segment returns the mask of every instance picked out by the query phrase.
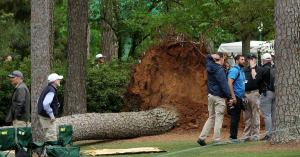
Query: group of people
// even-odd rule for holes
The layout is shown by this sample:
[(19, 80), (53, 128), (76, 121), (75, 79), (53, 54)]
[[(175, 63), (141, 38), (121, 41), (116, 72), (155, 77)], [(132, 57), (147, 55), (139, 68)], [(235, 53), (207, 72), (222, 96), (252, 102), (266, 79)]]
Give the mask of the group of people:
[[(238, 142), (238, 127), (242, 110), (244, 111), (244, 116), (245, 126), (242, 139), (246, 141), (259, 140), (260, 126), (260, 110), (263, 114), (265, 124), (266, 134), (261, 140), (270, 140), (272, 133), (272, 122), (271, 113), (274, 102), (274, 81), (272, 56), (268, 52), (262, 55), (262, 66), (257, 66), (257, 57), (254, 53), (246, 57), (238, 54), (235, 58), (235, 65), (229, 69), (225, 68), (225, 55), (221, 53), (207, 55), (206, 62), (206, 66), (208, 77), (208, 108), (209, 116), (201, 132), (197, 141), (202, 146), (206, 145), (206, 139), (212, 127), (214, 127), (213, 142), (217, 143), (221, 142), (221, 132), (224, 115), (226, 111), (231, 115), (230, 128), (230, 136), (229, 138), (231, 142)], [(55, 119), (58, 114), (59, 103), (57, 95), (57, 91), (63, 76), (53, 73), (48, 76), (48, 84), (43, 90), (39, 97), (37, 106), (38, 112), (39, 120), (47, 141), (57, 141), (57, 129), (55, 123)], [(23, 81), (23, 74), (19, 71), (14, 71), (8, 75), (11, 83), (15, 88), (12, 96), (10, 109), (6, 118), (6, 122), (12, 123), (16, 127), (25, 127), (30, 125), (30, 93), (26, 85)], [(96, 59), (99, 64), (103, 64), (105, 55), (97, 54)]]
[[(60, 82), (64, 77), (55, 73), (53, 73), (48, 76), (48, 84), (43, 90), (38, 100), (37, 109), (39, 121), (45, 134), (45, 139), (48, 141), (57, 141), (57, 131), (55, 123), (55, 118), (57, 117), (58, 113), (59, 104), (57, 94), (57, 89), (60, 85)], [(23, 75), (21, 71), (16, 70), (12, 72), (8, 75), (10, 82), (14, 87), (14, 91), (12, 96), (10, 108), (5, 120), (8, 123), (12, 123), (14, 127), (30, 127), (30, 114), (31, 110), (30, 101), (30, 93), (26, 85), (23, 80)]]
[[(224, 115), (227, 111), (230, 116), (230, 133), (229, 140), (233, 143), (238, 143), (238, 131), (241, 112), (244, 111), (243, 116), (244, 114), (245, 127), (241, 140), (246, 141), (270, 140), (272, 133), (272, 124), (271, 111), (275, 100), (274, 93), (274, 77), (272, 55), (269, 53), (264, 53), (261, 57), (262, 66), (257, 64), (257, 56), (254, 54), (249, 54), (247, 57), (240, 55), (235, 56), (235, 65), (228, 70), (225, 66), (225, 55), (221, 53), (207, 55), (206, 60), (206, 66), (208, 77), (208, 118), (198, 138), (197, 143), (203, 146), (207, 144), (205, 141), (212, 127), (214, 127), (213, 139), (213, 143), (217, 144), (221, 142), (221, 132)], [(260, 139), (260, 111), (262, 112), (264, 119), (266, 133), (264, 137)]]

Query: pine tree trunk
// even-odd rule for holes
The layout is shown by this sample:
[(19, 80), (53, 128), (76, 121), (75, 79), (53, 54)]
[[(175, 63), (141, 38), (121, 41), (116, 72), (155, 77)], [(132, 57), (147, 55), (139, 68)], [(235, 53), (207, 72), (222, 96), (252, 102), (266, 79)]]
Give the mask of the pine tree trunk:
[(118, 39), (116, 34), (114, 30), (113, 31), (113, 27), (115, 27), (117, 20), (117, 13), (118, 9), (117, 2), (116, 0), (103, 0), (102, 3), (101, 14), (102, 12), (101, 23), (102, 31), (101, 40), (102, 52), (101, 52), (105, 57), (106, 55), (106, 61), (110, 61), (113, 58), (117, 58), (118, 56)]
[(170, 130), (175, 127), (176, 123), (178, 119), (177, 114), (175, 111), (168, 109), (158, 108), (151, 110), (147, 111), (133, 112), (111, 113), (92, 113), (80, 114), (62, 117), (57, 119), (56, 122), (59, 124), (71, 124), (73, 127), (73, 140), (76, 141), (80, 140), (97, 139), (115, 139), (130, 138), (142, 136), (160, 134)]
[(91, 34), (91, 29), (90, 31), (91, 27), (90, 29), (90, 24), (88, 24), (87, 31), (87, 58), (90, 58), (90, 48)]
[(275, 58), (275, 99), (276, 105), (275, 105), (272, 113), (273, 127), (274, 133), (272, 137), (272, 142), (277, 143), (285, 143), (299, 139), (300, 135), (300, 103), (299, 99), (300, 91), (300, 86), (299, 82), (300, 76), (300, 52), (300, 20), (299, 16), (300, 8), (300, 0), (292, 0), (286, 1), (280, 0), (276, 0), (275, 5), (276, 36), (275, 39), (275, 51), (276, 55)]
[(31, 3), (31, 78), (31, 110), (31, 119), (33, 130), (33, 137), (34, 141), (37, 141), (43, 139), (43, 134), (40, 127), (38, 119), (37, 106), (37, 101), (41, 92), (43, 88), (47, 83), (47, 75), (49, 74), (51, 66), (50, 62), (53, 51), (53, 0), (32, 0)]
[(242, 40), (242, 55), (247, 56), (250, 52), (250, 45), (251, 39), (250, 41), (251, 37), (250, 33), (247, 33), (243, 35)]
[(87, 43), (88, 11), (88, 0), (68, 0), (68, 70), (65, 89), (64, 102), (64, 115), (69, 115), (79, 113), (84, 113), (87, 111), (86, 98), (86, 81)]

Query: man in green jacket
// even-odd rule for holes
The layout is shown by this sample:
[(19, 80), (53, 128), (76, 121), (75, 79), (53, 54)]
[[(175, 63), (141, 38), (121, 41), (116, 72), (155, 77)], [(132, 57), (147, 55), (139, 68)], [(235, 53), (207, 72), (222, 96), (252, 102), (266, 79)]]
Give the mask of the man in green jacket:
[(11, 123), (12, 123), (14, 127), (24, 127), (29, 125), (30, 121), (30, 94), (28, 89), (26, 85), (23, 81), (23, 73), (17, 70), (9, 74), (8, 76), (11, 83), (15, 88), (12, 96), (10, 109), (6, 117), (6, 122)]

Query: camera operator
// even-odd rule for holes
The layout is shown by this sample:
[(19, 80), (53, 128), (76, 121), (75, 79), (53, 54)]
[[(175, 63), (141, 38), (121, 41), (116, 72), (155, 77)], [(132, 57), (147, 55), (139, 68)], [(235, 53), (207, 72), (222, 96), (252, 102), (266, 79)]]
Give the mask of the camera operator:
[(230, 103), (232, 103), (228, 84), (226, 83), (227, 81), (226, 74), (223, 67), (224, 63), (224, 57), (222, 53), (216, 53), (218, 54), (207, 55), (206, 62), (206, 66), (208, 77), (208, 108), (209, 116), (205, 124), (197, 141), (197, 143), (201, 145), (202, 146), (206, 145), (206, 144), (205, 140), (209, 132), (214, 125), (214, 136), (213, 134), (214, 143), (219, 143), (221, 139), (221, 130), (224, 116), (226, 107), (226, 101)]

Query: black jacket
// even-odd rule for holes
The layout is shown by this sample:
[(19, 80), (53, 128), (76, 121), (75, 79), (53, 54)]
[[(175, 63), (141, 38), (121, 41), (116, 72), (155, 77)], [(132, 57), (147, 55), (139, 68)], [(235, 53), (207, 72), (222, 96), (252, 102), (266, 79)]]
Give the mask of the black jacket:
[(270, 62), (265, 64), (257, 71), (256, 80), (259, 90), (260, 95), (261, 94), (271, 89), (268, 89), (268, 85), (269, 85), (271, 80), (270, 79), (270, 69), (272, 68), (272, 64)]
[[(256, 90), (258, 89), (257, 80), (255, 79), (253, 79), (252, 74), (251, 75), (252, 69), (249, 67), (251, 66), (244, 68), (245, 77), (246, 81), (245, 87), (245, 91), (249, 91)], [(256, 72), (260, 71), (259, 70), (259, 68), (257, 65), (255, 68)]]

